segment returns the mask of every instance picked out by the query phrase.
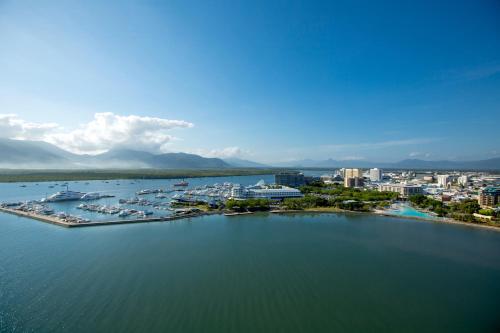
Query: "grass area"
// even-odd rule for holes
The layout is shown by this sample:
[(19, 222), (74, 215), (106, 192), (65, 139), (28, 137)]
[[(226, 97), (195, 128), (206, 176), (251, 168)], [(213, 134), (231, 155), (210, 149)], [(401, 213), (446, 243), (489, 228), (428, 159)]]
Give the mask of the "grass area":
[(91, 169), (69, 170), (24, 170), (0, 169), (0, 182), (31, 182), (54, 181), (98, 180), (123, 179), (164, 179), (183, 178), (206, 177), (229, 176), (259, 175), (272, 174), (276, 172), (276, 169), (244, 168), (235, 168), (233, 169), (210, 169), (206, 170), (198, 169), (185, 169), (181, 170), (175, 169)]

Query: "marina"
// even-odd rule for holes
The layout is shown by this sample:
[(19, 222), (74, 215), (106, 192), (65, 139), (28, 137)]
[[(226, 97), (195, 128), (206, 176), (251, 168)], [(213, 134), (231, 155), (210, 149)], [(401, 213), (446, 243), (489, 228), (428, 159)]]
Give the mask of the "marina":
[(192, 218), (207, 215), (212, 215), (216, 213), (196, 211), (187, 211), (169, 216), (151, 217), (145, 216), (141, 218), (127, 219), (122, 219), (103, 221), (91, 221), (89, 220), (85, 221), (54, 216), (50, 215), (51, 216), (30, 212), (26, 212), (3, 207), (0, 207), (0, 212), (6, 213), (22, 217), (30, 218), (39, 221), (69, 228), (74, 227), (101, 226), (108, 225), (157, 222), (171, 221), (188, 218)]
[[(237, 184), (248, 186), (258, 183), (262, 179), (272, 181), (272, 175), (258, 176), (212, 177), (191, 179), (189, 187), (185, 186), (178, 187), (179, 180), (144, 180), (122, 181), (118, 180), (113, 182), (105, 180), (101, 181), (76, 182), (28, 184), (0, 184), (0, 212), (11, 214), (65, 227), (74, 227), (169, 221), (206, 215), (224, 213), (220, 210), (201, 210), (196, 207), (200, 205), (210, 208), (216, 208), (231, 195), (231, 189)], [(48, 194), (54, 187), (61, 187), (65, 189), (52, 194)], [(120, 188), (115, 186), (121, 184)]]

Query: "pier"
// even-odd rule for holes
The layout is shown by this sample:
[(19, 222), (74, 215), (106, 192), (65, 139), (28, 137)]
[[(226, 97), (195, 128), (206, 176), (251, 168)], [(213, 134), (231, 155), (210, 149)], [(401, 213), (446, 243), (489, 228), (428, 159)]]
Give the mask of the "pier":
[(126, 219), (106, 221), (95, 221), (79, 223), (68, 222), (53, 216), (33, 213), (2, 207), (0, 207), (0, 212), (2, 212), (18, 216), (29, 218), (47, 223), (70, 228), (73, 227), (83, 227), (98, 226), (113, 225), (124, 224), (141, 223), (156, 222), (171, 221), (208, 215), (220, 214), (220, 211), (208, 212), (199, 212), (168, 216), (131, 219)]

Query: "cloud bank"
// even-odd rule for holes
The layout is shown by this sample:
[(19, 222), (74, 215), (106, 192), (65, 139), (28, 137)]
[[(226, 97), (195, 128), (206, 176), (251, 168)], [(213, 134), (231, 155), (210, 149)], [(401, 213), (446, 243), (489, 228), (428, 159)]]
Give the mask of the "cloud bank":
[(106, 113), (96, 113), (93, 120), (73, 130), (66, 130), (54, 123), (35, 123), (27, 122), (15, 115), (9, 114), (0, 115), (0, 137), (29, 140), (40, 140), (48, 142), (75, 153), (82, 153), (95, 154), (103, 152), (115, 147), (123, 147), (154, 152), (163, 152), (167, 150), (167, 144), (176, 138), (167, 132), (176, 128), (192, 128), (193, 124), (183, 120), (173, 120), (151, 117), (143, 117), (134, 115), (122, 116), (110, 112)]
[(38, 123), (28, 122), (20, 118), (15, 114), (0, 114), (0, 137), (15, 139), (28, 140), (41, 140), (44, 136), (53, 131), (60, 127), (55, 123)]
[(215, 158), (223, 158), (221, 159), (230, 158), (240, 158), (244, 156), (249, 154), (249, 152), (240, 148), (236, 146), (230, 146), (232, 147), (227, 147), (220, 149), (198, 149), (191, 151), (191, 153), (199, 155), (206, 157)]

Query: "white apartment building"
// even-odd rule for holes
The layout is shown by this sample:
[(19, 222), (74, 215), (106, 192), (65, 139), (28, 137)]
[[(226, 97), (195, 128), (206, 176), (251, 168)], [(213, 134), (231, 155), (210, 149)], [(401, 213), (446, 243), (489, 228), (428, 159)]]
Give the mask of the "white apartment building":
[(375, 168), (373, 168), (369, 170), (369, 175), (370, 181), (375, 182), (381, 181), (382, 179), (383, 174), (381, 169)]
[(447, 174), (445, 175), (437, 175), (437, 182), (440, 187), (447, 188), (450, 184), (451, 186), (451, 176)]
[(467, 175), (461, 175), (457, 180), (459, 185), (466, 186), (469, 182), (469, 176)]

